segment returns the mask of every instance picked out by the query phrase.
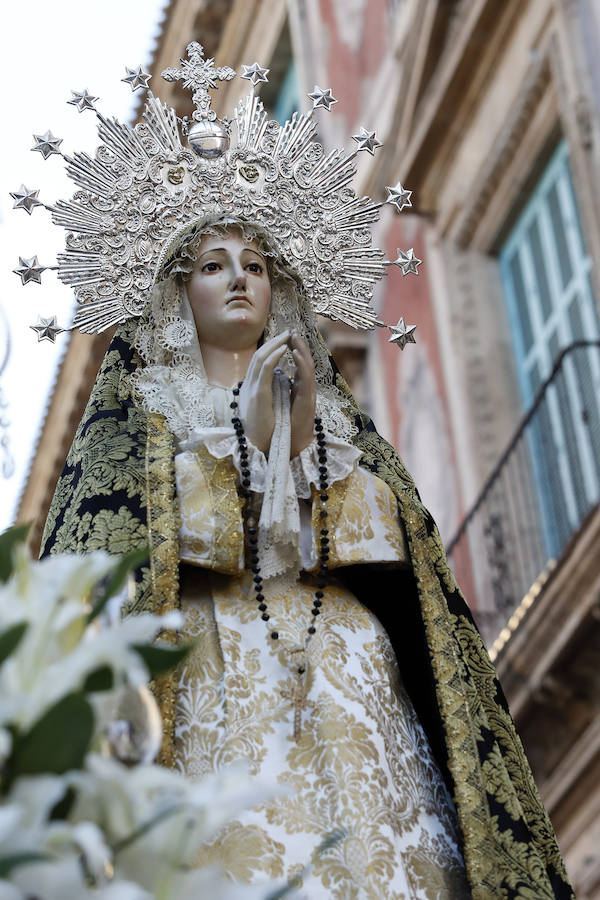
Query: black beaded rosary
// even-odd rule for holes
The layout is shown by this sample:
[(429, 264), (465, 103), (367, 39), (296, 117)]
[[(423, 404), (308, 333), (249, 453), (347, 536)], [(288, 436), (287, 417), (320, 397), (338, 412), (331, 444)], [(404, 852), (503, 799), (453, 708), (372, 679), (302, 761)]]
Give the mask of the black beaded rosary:
[[(326, 442), (321, 418), (316, 416), (314, 420), (319, 464), (319, 515), (321, 526), (319, 537), (319, 565), (310, 623), (306, 630), (308, 635), (303, 646), (290, 651), (297, 661), (296, 672), (298, 679), (294, 691), (283, 694), (293, 701), (295, 706), (294, 723), (294, 737), (297, 742), (300, 736), (301, 712), (310, 702), (306, 700), (307, 693), (305, 676), (307, 667), (306, 650), (308, 643), (316, 631), (315, 623), (321, 609), (327, 577), (329, 554), (329, 541), (327, 524), (328, 476)], [(243, 507), (244, 529), (247, 539), (255, 597), (262, 620), (266, 622), (270, 622), (270, 617), (265, 599), (258, 549), (257, 523), (250, 506), (251, 486), (248, 447), (242, 422), (237, 414), (239, 393), (243, 382), (239, 382), (233, 390), (233, 399), (230, 405), (232, 412), (231, 421), (237, 437), (239, 453), (241, 478), (238, 492), (245, 502)], [(280, 638), (277, 630), (270, 630), (270, 637), (274, 642)]]

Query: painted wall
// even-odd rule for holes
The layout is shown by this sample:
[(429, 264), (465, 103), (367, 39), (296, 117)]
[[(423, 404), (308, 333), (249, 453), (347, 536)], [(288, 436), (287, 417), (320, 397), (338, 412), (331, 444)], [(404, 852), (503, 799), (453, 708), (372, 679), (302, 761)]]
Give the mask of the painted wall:
[[(402, 351), (388, 341), (389, 332), (380, 328), (370, 339), (369, 382), (367, 386), (371, 411), (379, 429), (399, 451), (417, 483), (423, 499), (432, 512), (445, 539), (450, 537), (460, 517), (449, 415), (429, 283), (422, 220), (406, 210), (400, 215), (385, 207), (375, 240), (385, 251), (388, 259), (395, 259), (398, 248), (414, 248), (416, 255), (424, 260), (419, 276), (409, 275), (403, 278), (398, 268), (391, 269), (380, 293), (380, 315), (386, 323), (395, 324), (401, 315), (409, 324), (417, 324), (416, 345), (410, 344)], [(318, 14), (313, 21), (320, 24), (312, 39), (324, 51), (320, 61), (327, 69), (322, 73), (338, 101), (332, 116), (322, 123), (326, 143), (345, 140), (361, 126), (371, 129), (375, 119), (381, 120), (380, 110), (373, 107), (373, 87), (393, 52), (390, 40), (393, 23), (386, 0), (318, 0)], [(393, 184), (392, 176), (385, 178), (378, 199), (386, 199), (385, 184)], [(358, 160), (362, 168), (371, 161), (364, 152)]]

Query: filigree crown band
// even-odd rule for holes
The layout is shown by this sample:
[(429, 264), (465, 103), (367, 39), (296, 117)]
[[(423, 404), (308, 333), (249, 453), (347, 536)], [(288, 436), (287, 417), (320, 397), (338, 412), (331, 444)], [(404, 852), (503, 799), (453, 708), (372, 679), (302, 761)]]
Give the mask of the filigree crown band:
[[(23, 285), (40, 281), (44, 269), (55, 268), (61, 281), (73, 288), (78, 305), (72, 327), (93, 334), (141, 313), (179, 234), (185, 234), (194, 224), (228, 216), (257, 224), (268, 236), (272, 247), (302, 283), (316, 313), (364, 330), (381, 324), (372, 306), (374, 286), (393, 264), (405, 274), (418, 274), (419, 260), (412, 249), (400, 250), (395, 261), (385, 261), (383, 251), (372, 247), (371, 228), (383, 204), (354, 194), (351, 184), (359, 151), (373, 154), (381, 142), (363, 127), (353, 138), (357, 146), (349, 154), (338, 148), (327, 154), (317, 140), (314, 113), (337, 102), (330, 89), (316, 88), (308, 95), (313, 105), (305, 114), (296, 112), (282, 125), (268, 117), (255, 90), (270, 71), (257, 63), (243, 66), (242, 78), (250, 81), (250, 91), (233, 112), (232, 119), (218, 119), (210, 104), (210, 90), (237, 74), (229, 67), (215, 67), (213, 59), (204, 59), (203, 47), (194, 41), (187, 46), (188, 58), (161, 73), (167, 81), (181, 80), (192, 91), (195, 108), (191, 120), (181, 118), (148, 89), (149, 74), (140, 67), (128, 70), (124, 81), (148, 94), (144, 113), (134, 126), (104, 116), (96, 107), (97, 98), (86, 91), (73, 93), (69, 102), (81, 112), (93, 109), (98, 119), (99, 145), (93, 158), (85, 153), (64, 154), (51, 131), (35, 136), (34, 148), (46, 159), (58, 153), (65, 160), (67, 173), (78, 188), (71, 199), (46, 206), (55, 224), (67, 229), (65, 250), (58, 254), (57, 266), (42, 266), (36, 257), (20, 259), (16, 271)], [(11, 195), (15, 206), (29, 213), (41, 203), (38, 192), (23, 185)], [(399, 211), (411, 205), (411, 193), (399, 183), (388, 189), (387, 201)], [(40, 318), (35, 328), (39, 340), (53, 340), (63, 330), (53, 318)], [(389, 338), (401, 348), (414, 340), (414, 329), (400, 320)]]

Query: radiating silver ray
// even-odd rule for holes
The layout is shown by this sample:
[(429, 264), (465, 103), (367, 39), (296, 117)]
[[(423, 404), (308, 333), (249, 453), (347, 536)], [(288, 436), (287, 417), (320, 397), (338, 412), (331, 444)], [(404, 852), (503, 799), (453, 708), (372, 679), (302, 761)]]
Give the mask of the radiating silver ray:
[(351, 180), (351, 176), (346, 173), (342, 172), (337, 176), (336, 180), (327, 185), (320, 185), (322, 195), (327, 196), (338, 191), (343, 188), (347, 187)]
[(147, 101), (143, 118), (152, 129), (158, 140), (167, 150), (175, 150), (182, 148), (177, 122), (177, 118), (174, 110), (164, 104), (152, 94)]
[(334, 185), (345, 186), (351, 182), (356, 170), (356, 157), (354, 153), (350, 155), (342, 157), (330, 171), (326, 171), (320, 174), (317, 178), (313, 179), (313, 187), (318, 188), (323, 187), (324, 192), (329, 192), (336, 189)]
[[(382, 204), (373, 202), (368, 198), (355, 199), (355, 201), (336, 211), (336, 221), (339, 222), (353, 221), (359, 219), (370, 222), (376, 221), (378, 217)], [(366, 219), (367, 215), (370, 218)]]
[(340, 320), (361, 330), (370, 330), (374, 327), (376, 319), (375, 314), (371, 311), (363, 311), (354, 307), (357, 298), (342, 296), (332, 296), (330, 311), (327, 313), (331, 318)]
[(384, 257), (385, 255), (382, 249), (377, 248), (365, 247), (359, 248), (353, 247), (340, 250), (340, 255), (345, 259), (350, 259), (354, 257), (362, 259), (381, 260), (382, 264), (385, 262)]
[(73, 286), (98, 283), (104, 280), (105, 276), (102, 272), (103, 264), (103, 257), (97, 253), (69, 248), (64, 252), (58, 254), (58, 277), (63, 283)]
[(58, 201), (56, 205), (47, 207), (51, 213), (53, 223), (65, 228), (79, 233), (102, 234), (106, 229), (106, 224), (102, 215), (87, 207), (82, 206), (73, 201)]
[(282, 155), (288, 155), (294, 162), (316, 134), (316, 124), (309, 116), (298, 116), (295, 122), (295, 127), (292, 128), (286, 142), (283, 146), (282, 151)]
[(338, 148), (331, 151), (317, 163), (311, 174), (311, 180), (316, 184), (321, 175), (335, 166), (340, 159), (344, 158), (344, 153)]
[[(235, 119), (238, 135), (238, 145), (241, 147), (248, 147), (251, 138), (252, 126), (260, 101), (252, 94), (241, 101), (234, 113), (234, 121)], [(260, 105), (262, 110), (262, 103)]]
[(84, 333), (96, 333), (118, 324), (129, 317), (123, 310), (119, 311), (115, 304), (115, 297), (82, 305), (76, 311), (72, 324)]
[(104, 197), (108, 197), (114, 191), (117, 179), (105, 166), (92, 159), (85, 153), (75, 153), (73, 157), (64, 156), (67, 166), (67, 174), (76, 184), (85, 189), (90, 190)]
[(107, 119), (98, 112), (97, 116), (100, 122), (98, 129), (98, 134), (102, 142), (126, 163), (135, 163), (149, 158), (148, 153), (131, 126), (120, 124), (117, 119)]
[(255, 97), (246, 109), (245, 113), (247, 120), (244, 124), (245, 139), (244, 144), (247, 148), (258, 149), (268, 121), (268, 117), (261, 104), (258, 98)]

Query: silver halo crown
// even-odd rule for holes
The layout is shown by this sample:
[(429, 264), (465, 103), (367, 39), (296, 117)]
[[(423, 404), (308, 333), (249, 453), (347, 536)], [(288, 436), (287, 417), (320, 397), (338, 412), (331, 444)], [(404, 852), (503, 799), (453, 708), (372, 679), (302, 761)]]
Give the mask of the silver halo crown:
[[(72, 327), (92, 334), (141, 314), (177, 235), (185, 232), (195, 223), (228, 215), (259, 225), (269, 236), (273, 248), (300, 279), (317, 313), (364, 330), (380, 325), (372, 305), (373, 289), (390, 264), (399, 266), (403, 275), (417, 272), (418, 261), (413, 250), (399, 251), (397, 261), (386, 261), (382, 250), (371, 247), (371, 228), (383, 204), (355, 194), (351, 186), (359, 151), (373, 153), (379, 145), (374, 133), (362, 129), (350, 154), (338, 148), (326, 154), (315, 136), (314, 110), (335, 104), (331, 90), (317, 87), (309, 95), (313, 106), (306, 114), (295, 113), (283, 125), (269, 119), (254, 88), (267, 78), (268, 70), (255, 63), (245, 67), (242, 76), (252, 87), (228, 119), (219, 120), (211, 108), (209, 90), (236, 76), (230, 67), (215, 67), (213, 59), (205, 60), (201, 45), (194, 41), (187, 46), (188, 59), (162, 73), (167, 81), (181, 80), (192, 91), (195, 108), (191, 121), (180, 122), (188, 146), (183, 145), (177, 113), (149, 92), (142, 119), (133, 126), (105, 117), (95, 106), (96, 97), (84, 90), (68, 100), (82, 112), (91, 108), (97, 116), (100, 143), (93, 158), (84, 153), (65, 154), (51, 132), (34, 138), (45, 159), (57, 153), (65, 160), (67, 173), (78, 188), (71, 199), (48, 206), (53, 223), (67, 229), (65, 251), (58, 254), (57, 267), (40, 266), (35, 258), (21, 261), (17, 271), (23, 284), (40, 280), (44, 268), (57, 268), (59, 280), (73, 288), (78, 305)], [(39, 204), (38, 192), (22, 187), (13, 194), (14, 206), (30, 212)], [(388, 191), (387, 201), (399, 211), (411, 206), (410, 195), (399, 183)], [(150, 76), (139, 67), (122, 79), (134, 89), (146, 90)]]

